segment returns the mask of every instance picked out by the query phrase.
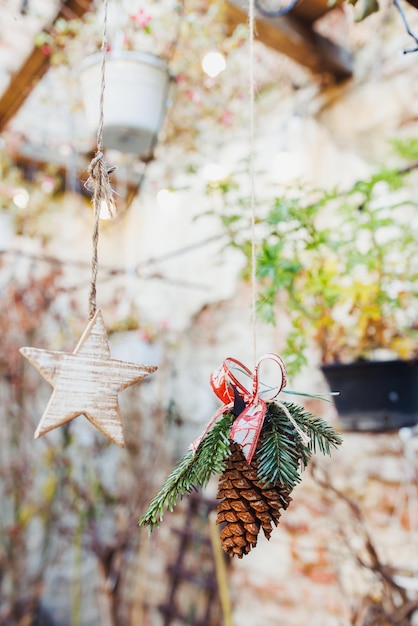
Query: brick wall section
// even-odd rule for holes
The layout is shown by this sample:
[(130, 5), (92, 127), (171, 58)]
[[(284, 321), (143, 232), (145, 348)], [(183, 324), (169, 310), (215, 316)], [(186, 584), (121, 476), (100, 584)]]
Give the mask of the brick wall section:
[[(378, 586), (370, 572), (354, 563), (353, 550), (363, 556), (361, 530), (345, 504), (316, 482), (307, 470), (302, 482), (294, 491), (294, 500), (269, 542), (261, 540), (255, 550), (241, 561), (235, 561), (232, 572), (231, 587), (235, 610), (235, 623), (241, 626), (275, 626), (282, 623), (288, 626), (335, 626), (350, 625), (352, 613), (362, 605), (364, 597), (371, 592), (378, 596)], [(417, 566), (418, 527), (412, 528), (408, 514), (403, 485), (407, 477), (404, 454), (398, 434), (363, 434), (345, 433), (343, 446), (330, 460), (318, 460), (319, 469), (328, 471), (333, 483), (362, 508), (368, 529), (383, 562), (395, 566), (410, 568)], [(346, 545), (342, 533), (348, 537), (351, 548)]]

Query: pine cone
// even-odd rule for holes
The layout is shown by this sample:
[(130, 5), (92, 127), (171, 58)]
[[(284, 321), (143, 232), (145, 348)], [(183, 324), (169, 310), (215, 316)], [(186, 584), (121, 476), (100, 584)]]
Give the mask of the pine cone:
[(281, 513), (281, 509), (285, 510), (291, 502), (290, 491), (280, 483), (267, 486), (258, 480), (257, 462), (254, 458), (250, 465), (246, 460), (239, 445), (231, 441), (230, 446), (231, 451), (225, 470), (219, 480), (217, 497), (220, 501), (217, 508), (217, 523), (224, 523), (220, 536), (222, 547), (231, 557), (235, 555), (241, 558), (246, 554), (257, 544), (258, 535), (261, 526), (265, 536), (269, 539), (274, 525), (278, 524)]

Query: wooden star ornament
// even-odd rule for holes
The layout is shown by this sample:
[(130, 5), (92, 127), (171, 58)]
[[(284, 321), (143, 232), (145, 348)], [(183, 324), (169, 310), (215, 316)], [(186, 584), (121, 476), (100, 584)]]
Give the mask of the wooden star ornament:
[(52, 396), (36, 430), (34, 437), (38, 438), (53, 429), (68, 422), (82, 414), (107, 437), (119, 446), (124, 447), (123, 429), (118, 400), (118, 392), (134, 384), (157, 369), (156, 366), (143, 365), (111, 359), (107, 335), (101, 312), (98, 310), (87, 326), (74, 351), (70, 353), (26, 347), (20, 349), (21, 354), (31, 363), (54, 388)]

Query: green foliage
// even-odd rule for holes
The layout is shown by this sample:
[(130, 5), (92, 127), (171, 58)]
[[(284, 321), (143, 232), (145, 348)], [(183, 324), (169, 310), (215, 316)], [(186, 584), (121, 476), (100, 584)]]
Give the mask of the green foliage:
[(301, 480), (300, 473), (302, 454), (305, 459), (308, 453), (306, 447), (300, 444), (298, 437), (292, 424), (282, 411), (273, 412), (269, 406), (269, 412), (264, 425), (261, 441), (261, 448), (257, 451), (258, 469), (258, 474), (260, 479), (267, 484), (275, 484), (279, 482), (284, 485), (290, 490)]
[(334, 429), (325, 421), (305, 411), (301, 406), (288, 402), (283, 403), (301, 429), (311, 438), (308, 447), (302, 444), (294, 427), (281, 407), (279, 403), (270, 403), (262, 433), (261, 446), (257, 453), (259, 478), (267, 484), (283, 483), (290, 491), (301, 480), (300, 471), (307, 466), (313, 453), (318, 450), (325, 455), (330, 455), (332, 450), (342, 443), (342, 439)]
[(229, 452), (229, 442), (228, 435), (234, 416), (226, 412), (215, 424), (202, 440), (195, 454), (190, 450), (183, 456), (165, 481), (162, 487), (153, 499), (144, 515), (139, 519), (139, 524), (149, 526), (151, 530), (162, 521), (164, 509), (172, 510), (178, 501), (184, 494), (189, 493), (198, 486), (206, 486), (212, 474), (222, 474)]
[[(258, 464), (259, 478), (267, 484), (283, 483), (290, 491), (300, 480), (300, 471), (307, 466), (313, 452), (318, 450), (325, 454), (331, 454), (331, 448), (341, 444), (341, 438), (329, 424), (305, 411), (302, 407), (291, 403), (283, 403), (300, 427), (310, 436), (309, 446), (302, 445), (299, 436), (280, 405), (280, 403), (268, 403), (268, 411), (263, 425), (259, 448), (256, 453)], [(202, 440), (195, 454), (189, 450), (180, 460), (149, 505), (148, 509), (140, 519), (138, 524), (148, 526), (153, 530), (162, 520), (165, 509), (172, 510), (180, 498), (198, 487), (204, 487), (208, 482), (212, 474), (222, 474), (230, 452), (229, 443), (229, 433), (234, 417), (231, 413), (226, 413), (215, 424)]]
[(372, 14), (379, 10), (379, 5), (377, 0), (348, 0), (349, 4), (355, 5), (354, 19), (358, 22), (362, 21)]
[[(418, 265), (416, 251), (418, 236), (418, 220), (413, 190), (408, 195), (408, 183), (418, 161), (418, 140), (392, 141), (396, 156), (409, 160), (406, 167), (383, 168), (344, 191), (336, 189), (293, 189), (265, 202), (256, 209), (263, 217), (256, 225), (256, 271), (259, 290), (257, 308), (258, 315), (268, 323), (276, 323), (279, 313), (284, 313), (291, 323), (286, 346), (280, 351), (288, 367), (289, 375), (293, 376), (304, 364), (306, 347), (313, 341), (319, 349), (322, 363), (355, 361), (360, 358), (372, 358), (376, 350), (385, 349), (389, 357), (409, 359), (418, 355), (418, 334), (416, 322), (418, 299)], [(248, 280), (252, 262), (250, 216), (243, 199), (238, 205), (237, 190), (223, 194), (222, 222), (227, 232), (230, 245), (241, 251), (248, 261), (242, 277)]]
[(394, 139), (390, 142), (398, 156), (407, 161), (418, 160), (418, 139), (411, 137), (412, 138)]

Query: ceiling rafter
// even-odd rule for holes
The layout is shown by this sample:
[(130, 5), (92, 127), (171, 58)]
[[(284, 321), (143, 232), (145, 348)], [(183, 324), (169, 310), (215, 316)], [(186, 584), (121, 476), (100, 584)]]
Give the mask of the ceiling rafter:
[[(347, 50), (315, 32), (313, 28), (313, 23), (335, 7), (342, 3), (342, 0), (335, 2), (332, 9), (329, 5), (328, 0), (300, 0), (296, 7), (287, 16), (272, 18), (263, 17), (256, 9), (255, 35), (257, 39), (266, 45), (287, 56), (316, 74), (330, 74), (339, 82), (352, 76), (352, 64), (351, 55)], [(226, 18), (231, 28), (248, 21), (248, 0), (228, 0), (226, 4)]]
[[(50, 65), (49, 57), (45, 55), (39, 47), (34, 46), (32, 50), (17, 72), (12, 75), (10, 82), (0, 99), (0, 132), (4, 129), (17, 113), (29, 95), (37, 81), (39, 81), (47, 71)], [(90, 10), (93, 4), (93, 0), (63, 0), (60, 8), (52, 22), (52, 26), (59, 19), (63, 19), (67, 20), (82, 17), (86, 12)]]
[[(344, 80), (352, 75), (351, 57), (348, 51), (316, 33), (312, 28), (312, 24), (330, 10), (328, 0), (301, 0), (291, 14), (284, 17), (267, 19), (259, 14), (256, 15), (256, 37), (270, 47), (288, 56), (315, 73), (325, 73), (332, 74), (336, 80)], [(40, 48), (34, 46), (31, 52), (18, 70), (12, 77), (8, 86), (0, 98), (0, 133), (17, 113), (35, 85), (47, 71), (50, 64), (49, 57), (44, 54)], [(61, 7), (52, 23), (53, 24), (59, 19), (69, 19), (82, 16), (92, 8), (93, 0), (63, 0)], [(248, 3), (244, 0), (228, 0), (227, 4), (226, 18), (231, 28), (248, 20)], [(337, 0), (333, 6), (340, 4), (344, 0)]]
[[(332, 74), (336, 80), (342, 80), (351, 76), (351, 60), (349, 52), (314, 32), (312, 26), (315, 21), (331, 10), (327, 0), (300, 0), (291, 14), (284, 17), (267, 19), (258, 14), (256, 16), (256, 35), (259, 40), (270, 47), (288, 56), (315, 73), (325, 73)], [(36, 84), (47, 71), (50, 65), (50, 59), (39, 47), (34, 47), (19, 69), (12, 76), (8, 86), (0, 98), (0, 133), (18, 112)], [(59, 19), (81, 18), (84, 14), (93, 8), (94, 0), (62, 0), (60, 8), (52, 22), (45, 29), (50, 28)], [(246, 23), (248, 19), (248, 0), (226, 0), (226, 22), (231, 29), (241, 23)], [(140, 184), (137, 180), (135, 183), (128, 183), (128, 206), (136, 193)], [(80, 165), (83, 171), (78, 177), (82, 182), (86, 178), (85, 167)], [(21, 155), (15, 155), (21, 166), (26, 159)], [(45, 163), (40, 159), (36, 161), (40, 167)], [(336, 0), (334, 6), (340, 4), (345, 0)], [(34, 160), (30, 157), (32, 164)]]

